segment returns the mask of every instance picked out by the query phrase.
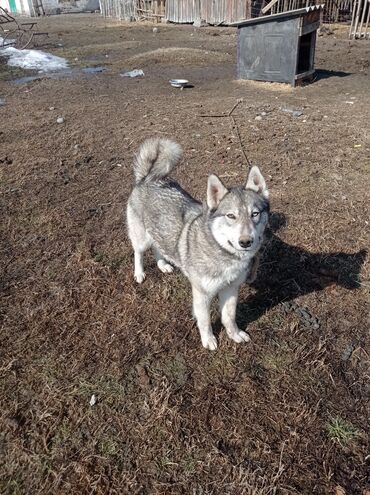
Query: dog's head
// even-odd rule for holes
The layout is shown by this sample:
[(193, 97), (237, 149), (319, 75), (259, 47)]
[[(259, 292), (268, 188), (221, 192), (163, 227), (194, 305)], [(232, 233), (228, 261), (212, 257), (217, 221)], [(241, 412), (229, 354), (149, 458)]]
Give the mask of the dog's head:
[(207, 197), (207, 202), (211, 232), (218, 243), (227, 251), (241, 257), (254, 255), (259, 249), (263, 241), (265, 228), (268, 222), (269, 206), (269, 195), (266, 183), (258, 167), (252, 166), (245, 187), (226, 188), (220, 179), (215, 175), (211, 175), (208, 180)]

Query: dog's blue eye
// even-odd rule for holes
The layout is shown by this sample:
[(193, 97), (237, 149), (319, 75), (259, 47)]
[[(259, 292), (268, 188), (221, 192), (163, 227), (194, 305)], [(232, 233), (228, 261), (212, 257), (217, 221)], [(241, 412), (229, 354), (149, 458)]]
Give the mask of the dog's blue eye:
[(230, 219), (235, 220), (236, 218), (236, 216), (234, 214), (230, 213), (229, 212), (226, 216)]
[(258, 211), (256, 211), (252, 213), (252, 217), (256, 217), (260, 215), (260, 212)]

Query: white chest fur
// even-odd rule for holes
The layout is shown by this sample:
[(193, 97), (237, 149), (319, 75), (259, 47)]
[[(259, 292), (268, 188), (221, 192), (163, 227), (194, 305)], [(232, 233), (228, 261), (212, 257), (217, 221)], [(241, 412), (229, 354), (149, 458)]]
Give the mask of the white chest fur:
[(201, 276), (200, 281), (202, 287), (207, 293), (216, 294), (222, 289), (231, 284), (235, 282), (241, 284), (246, 278), (250, 261), (249, 259), (248, 262), (239, 262), (223, 268), (222, 272), (215, 276), (204, 274)]

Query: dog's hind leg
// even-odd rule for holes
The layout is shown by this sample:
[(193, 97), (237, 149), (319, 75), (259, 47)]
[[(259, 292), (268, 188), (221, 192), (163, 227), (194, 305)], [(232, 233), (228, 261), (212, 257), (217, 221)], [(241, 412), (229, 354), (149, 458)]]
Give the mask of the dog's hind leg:
[(197, 289), (193, 285), (192, 289), (193, 293), (193, 312), (197, 322), (200, 333), (202, 344), (206, 349), (213, 350), (217, 350), (217, 342), (215, 337), (212, 331), (210, 315), (210, 307), (211, 299), (208, 294), (202, 292)]
[(237, 325), (235, 320), (236, 314), (236, 309), (238, 296), (239, 284), (231, 284), (219, 292), (219, 304), (221, 312), (221, 317), (222, 323), (226, 330), (228, 337), (238, 343), (244, 342), (248, 342), (250, 339), (249, 335), (245, 332), (239, 329)]
[(153, 250), (155, 257), (157, 261), (157, 265), (160, 271), (164, 273), (172, 273), (174, 269), (174, 268), (171, 264), (167, 262), (158, 249), (153, 246)]
[(143, 224), (139, 217), (135, 214), (131, 207), (128, 204), (127, 211), (127, 217), (128, 231), (129, 235), (134, 251), (134, 277), (138, 283), (142, 283), (145, 279), (145, 275), (143, 263), (143, 257), (144, 253), (151, 245), (151, 239), (147, 233)]

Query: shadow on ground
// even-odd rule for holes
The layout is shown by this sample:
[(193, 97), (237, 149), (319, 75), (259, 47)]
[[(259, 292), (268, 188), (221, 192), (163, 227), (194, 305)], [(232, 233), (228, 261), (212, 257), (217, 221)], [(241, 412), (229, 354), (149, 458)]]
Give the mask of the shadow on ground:
[(253, 286), (257, 292), (238, 304), (238, 322), (241, 328), (258, 319), (268, 310), (283, 302), (292, 301), (298, 297), (314, 292), (320, 291), (331, 285), (337, 285), (351, 290), (359, 288), (359, 274), (368, 252), (364, 250), (351, 254), (340, 252), (319, 252), (313, 253), (296, 246), (287, 244), (277, 236), (276, 232), (287, 223), (284, 215), (276, 213), (272, 216), (268, 238), (262, 258), (258, 276)]
[(314, 80), (317, 81), (330, 78), (333, 77), (339, 77), (341, 78), (346, 77), (351, 75), (352, 73), (348, 72), (331, 70), (319, 69), (318, 68), (315, 72), (315, 76)]

